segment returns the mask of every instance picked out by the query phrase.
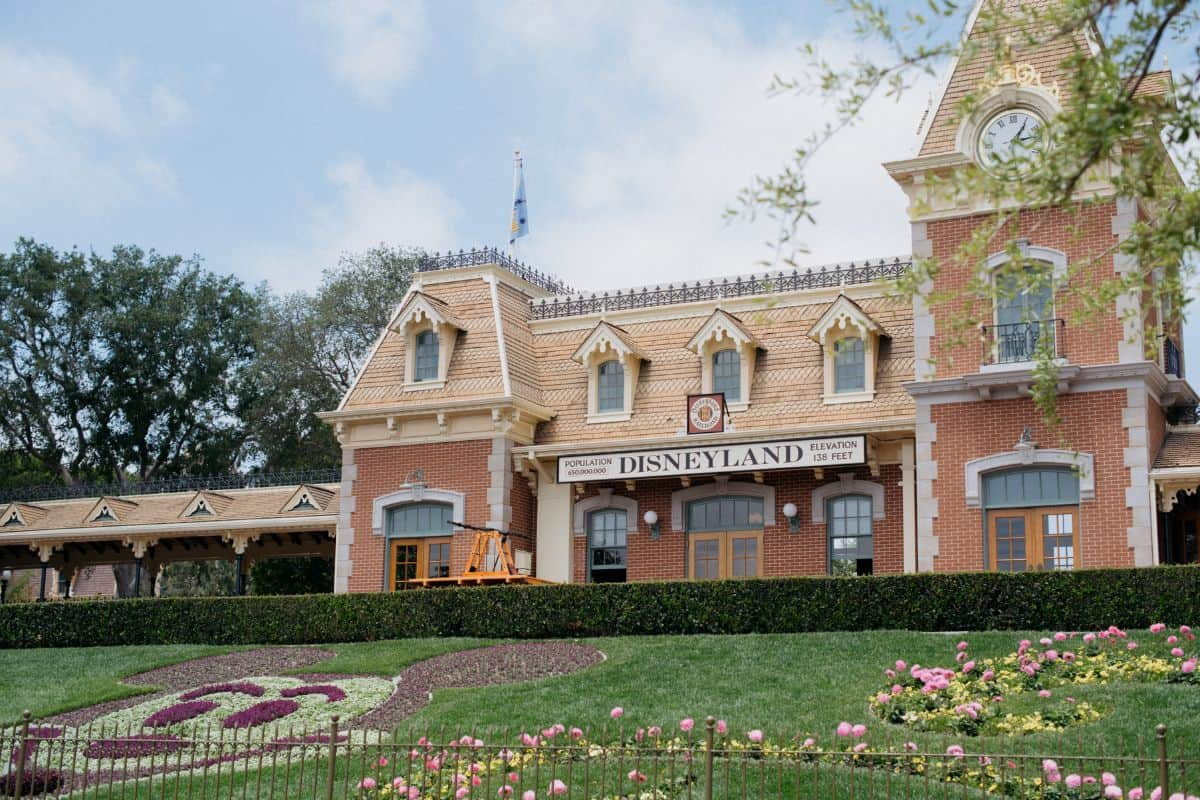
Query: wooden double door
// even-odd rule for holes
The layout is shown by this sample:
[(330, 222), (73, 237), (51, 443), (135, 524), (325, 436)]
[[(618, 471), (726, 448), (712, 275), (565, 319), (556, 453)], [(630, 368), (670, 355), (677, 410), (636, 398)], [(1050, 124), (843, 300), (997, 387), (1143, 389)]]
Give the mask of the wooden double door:
[(1079, 542), (1078, 509), (1074, 505), (1023, 509), (993, 509), (988, 511), (988, 523), (990, 562), (992, 569), (1002, 572), (1017, 572), (1047, 570), (1072, 570), (1078, 566)]
[(691, 578), (699, 580), (758, 577), (762, 575), (762, 552), (763, 534), (761, 530), (740, 530), (736, 531), (693, 533), (689, 535), (689, 573)]
[(409, 588), (406, 582), (418, 578), (429, 578), (448, 577), (450, 573), (451, 537), (429, 537), (427, 538), (407, 538), (391, 539), (391, 552), (389, 586), (392, 591)]

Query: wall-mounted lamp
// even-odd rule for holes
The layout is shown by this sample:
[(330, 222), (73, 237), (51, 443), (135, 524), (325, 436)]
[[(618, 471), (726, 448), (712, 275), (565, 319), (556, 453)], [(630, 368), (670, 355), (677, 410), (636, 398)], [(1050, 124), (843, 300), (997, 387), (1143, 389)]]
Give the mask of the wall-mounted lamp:
[(659, 539), (660, 533), (659, 519), (656, 511), (652, 510), (647, 510), (642, 518), (649, 528), (651, 538), (655, 540)]
[(9, 568), (5, 568), (0, 573), (0, 604), (4, 604), (9, 584), (13, 576), (13, 571)]
[(800, 528), (800, 521), (798, 515), (798, 508), (793, 502), (787, 502), (782, 508), (783, 515), (787, 518), (789, 525), (789, 531), (793, 533), (799, 532)]

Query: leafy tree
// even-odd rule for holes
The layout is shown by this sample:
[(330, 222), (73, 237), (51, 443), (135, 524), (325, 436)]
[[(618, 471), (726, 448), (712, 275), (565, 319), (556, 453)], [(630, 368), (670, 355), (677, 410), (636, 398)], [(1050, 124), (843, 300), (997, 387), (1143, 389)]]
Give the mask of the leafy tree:
[(202, 560), (187, 562), (177, 562), (169, 564), (164, 568), (160, 581), (159, 591), (162, 596), (177, 597), (192, 596), (224, 596), (233, 595), (236, 587), (235, 565), (231, 562), (220, 560)]
[(255, 563), (250, 572), (250, 592), (256, 595), (310, 594), (332, 592), (334, 572), (332, 560), (313, 556), (266, 559)]
[[(1062, 53), (1064, 111), (1047, 124), (1042, 147), (1031, 148), (988, 170), (967, 164), (930, 176), (930, 195), (973, 197), (980, 206), (995, 209), (956, 252), (939, 258), (918, 258), (899, 290), (910, 298), (920, 295), (939, 308), (939, 334), (954, 342), (978, 334), (981, 317), (997, 297), (1039, 288), (1049, 277), (1023, 258), (1013, 237), (1023, 208), (1085, 208), (1095, 200), (1084, 192), (1089, 180), (1103, 175), (1118, 196), (1150, 199), (1153, 219), (1140, 219), (1128, 237), (1096, 257), (1118, 257), (1133, 268), (1102, 280), (1067, 280), (1077, 323), (1112, 313), (1119, 296), (1141, 297), (1140, 312), (1128, 311), (1127, 329), (1142, 329), (1150, 358), (1160, 342), (1149, 308), (1163, 309), (1165, 330), (1179, 328), (1200, 240), (1200, 43), (1197, 5), (1189, 0), (1136, 0), (1098, 3), (1091, 0), (1056, 0), (1050, 3), (983, 2), (972, 38), (960, 39), (970, 8), (952, 0), (931, 0), (916, 7), (864, 0), (839, 0), (837, 8), (848, 15), (865, 54), (827, 56), (811, 43), (801, 49), (806, 65), (797, 77), (775, 79), (774, 93), (813, 92), (824, 96), (835, 111), (833, 121), (807, 135), (779, 174), (755, 178), (730, 215), (769, 215), (781, 224), (777, 252), (790, 264), (802, 249), (800, 229), (813, 221), (818, 200), (805, 178), (812, 158), (843, 129), (860, 121), (867, 103), (877, 97), (901, 98), (923, 75), (937, 76), (951, 59), (980, 65), (984, 76), (977, 88), (956, 101), (955, 114), (961, 120), (977, 109), (1005, 65), (1038, 48), (1059, 47)], [(1012, 257), (1002, 281), (973, 280), (965, 294), (951, 296), (928, 292), (929, 282), (948, 269), (978, 275), (973, 267), (1001, 247)], [(1057, 368), (1050, 348), (1038, 348), (1033, 397), (1049, 422), (1056, 422)], [(1149, 91), (1165, 50), (1173, 48), (1189, 62), (1170, 95)], [(1089, 263), (1071, 264), (1072, 276), (1088, 270)]]
[(343, 254), (337, 267), (326, 271), (315, 296), (294, 294), (274, 299), (264, 310), (257, 355), (245, 385), (244, 417), (253, 444), (265, 470), (303, 469), (339, 466), (341, 451), (328, 425), (317, 418), (316, 412), (334, 409), (345, 394), (379, 334), (390, 319), (409, 286), (421, 251), (379, 245), (361, 253)]
[[(203, 271), (198, 259), (162, 255), (132, 247), (115, 247), (110, 257), (75, 250), (64, 252), (22, 238), (0, 259), (0, 399), (0, 449), (32, 471), (55, 475), (66, 485), (96, 479), (121, 482), (184, 474), (210, 474), (231, 471), (243, 456), (243, 433), (234, 385), (254, 354), (254, 335), (262, 299), (236, 279)], [(119, 591), (129, 592), (133, 570), (116, 568)]]

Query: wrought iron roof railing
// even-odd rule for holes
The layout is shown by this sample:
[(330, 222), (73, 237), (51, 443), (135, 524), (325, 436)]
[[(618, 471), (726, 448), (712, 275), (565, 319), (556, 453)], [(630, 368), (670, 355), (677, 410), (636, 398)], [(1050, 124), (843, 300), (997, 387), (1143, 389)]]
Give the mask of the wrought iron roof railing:
[(899, 279), (911, 266), (911, 260), (896, 258), (873, 263), (869, 261), (787, 272), (770, 273), (659, 286), (551, 298), (530, 301), (531, 318), (537, 320), (730, 298), (784, 293), (801, 290), (870, 283), (877, 281)]
[(1200, 406), (1191, 403), (1190, 405), (1174, 406), (1167, 409), (1167, 420), (1169, 424), (1176, 425), (1195, 425), (1200, 424)]
[(73, 485), (43, 485), (20, 488), (0, 489), (0, 503), (17, 502), (32, 502), (48, 500), (103, 496), (124, 496), (144, 494), (157, 494), (187, 491), (241, 489), (302, 484), (340, 483), (341, 479), (341, 468), (314, 469), (248, 474), (230, 474), (211, 476), (188, 476), (127, 483), (93, 483)]
[(418, 263), (418, 272), (429, 272), (469, 266), (496, 265), (510, 272), (520, 278), (552, 294), (568, 294), (574, 291), (568, 284), (552, 275), (536, 270), (493, 247), (487, 248), (453, 251), (444, 254), (438, 253), (421, 257)]

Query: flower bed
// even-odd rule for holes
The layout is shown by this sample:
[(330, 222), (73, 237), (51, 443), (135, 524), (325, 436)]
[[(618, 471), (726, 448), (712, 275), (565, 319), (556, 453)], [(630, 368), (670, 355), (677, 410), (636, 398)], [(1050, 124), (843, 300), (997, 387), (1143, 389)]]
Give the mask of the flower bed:
[[(954, 667), (925, 667), (900, 660), (884, 671), (888, 684), (868, 699), (872, 710), (880, 719), (919, 730), (968, 735), (1015, 735), (1062, 730), (1073, 725), (1095, 721), (1102, 715), (1100, 710), (1071, 696), (1071, 686), (1104, 685), (1114, 682), (1148, 683), (1155, 682), (1200, 683), (1195, 652), (1189, 655), (1184, 647), (1192, 647), (1196, 636), (1186, 624), (1176, 632), (1157, 622), (1146, 634), (1144, 649), (1130, 634), (1114, 626), (1095, 633), (1059, 632), (1036, 643), (1023, 639), (1013, 653), (1001, 658), (977, 660), (971, 657), (967, 640), (957, 643)], [(1041, 706), (1035, 710), (1013, 708), (1015, 699), (1023, 695), (1036, 696)]]
[(284, 718), (299, 709), (300, 705), (297, 701), (288, 699), (265, 701), (228, 716), (222, 722), (222, 726), (227, 729), (257, 727)]
[(166, 727), (193, 719), (218, 707), (219, 703), (203, 700), (193, 700), (175, 704), (151, 714), (144, 722), (142, 726), (151, 728)]
[(346, 695), (344, 691), (336, 686), (325, 684), (320, 685), (309, 685), (283, 689), (280, 693), (281, 697), (290, 698), (306, 695), (321, 694), (325, 696), (328, 702), (337, 702), (345, 699)]
[(266, 690), (258, 684), (247, 682), (240, 682), (236, 683), (226, 683), (210, 685), (189, 691), (181, 695), (179, 699), (187, 701), (220, 693), (234, 693), (257, 697), (262, 697)]

